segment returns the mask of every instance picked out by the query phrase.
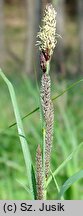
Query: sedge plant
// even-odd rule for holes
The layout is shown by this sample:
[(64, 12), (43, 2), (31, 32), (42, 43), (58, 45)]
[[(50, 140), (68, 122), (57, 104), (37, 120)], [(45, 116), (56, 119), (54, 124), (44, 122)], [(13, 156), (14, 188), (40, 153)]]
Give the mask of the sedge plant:
[[(37, 41), (37, 45), (39, 45), (40, 55), (40, 63), (42, 71), (41, 86), (40, 94), (42, 111), (43, 121), (43, 153), (41, 153), (40, 162), (39, 161), (38, 152), (40, 153), (41, 151), (39, 146), (38, 145), (37, 155), (37, 186), (38, 184), (37, 190), (37, 194), (38, 200), (40, 197), (40, 190), (42, 187), (42, 199), (46, 199), (46, 191), (45, 186), (46, 188), (46, 182), (48, 178), (50, 166), (51, 146), (52, 148), (53, 134), (54, 117), (54, 113), (53, 104), (51, 98), (51, 83), (49, 71), (50, 71), (50, 63), (54, 48), (55, 48), (57, 42), (56, 37), (56, 12), (52, 5), (48, 4), (45, 9), (44, 14), (44, 16), (42, 22), (42, 27), (40, 27), (40, 31), (38, 32), (37, 37), (40, 39)], [(39, 172), (40, 174), (41, 172), (42, 176), (38, 175)], [(38, 165), (38, 164), (40, 164), (40, 168)], [(41, 179), (42, 177), (42, 181), (41, 183)], [(38, 168), (38, 166), (39, 167), (39, 171)], [(42, 162), (42, 167), (41, 165)]]
[(53, 53), (55, 47), (57, 42), (56, 37), (56, 12), (52, 5), (51, 4), (47, 4), (45, 9), (44, 16), (42, 22), (42, 27), (40, 27), (40, 30), (37, 35), (38, 40), (37, 41), (37, 45), (39, 45), (40, 55), (40, 63), (42, 71), (41, 85), (40, 94), (41, 103), (41, 107), (42, 108), (38, 107), (29, 114), (26, 116), (24, 118), (40, 109), (43, 121), (42, 130), (43, 135), (42, 146), (41, 146), (39, 142), (38, 145), (36, 153), (36, 169), (34, 172), (34, 168), (28, 144), (26, 138), (25, 134), (21, 117), (18, 106), (14, 89), (12, 85), (5, 75), (4, 75), (2, 71), (0, 69), (0, 75), (3, 79), (7, 85), (9, 90), (10, 95), (16, 120), (16, 123), (12, 125), (10, 127), (14, 126), (16, 124), (18, 130), (18, 134), (20, 141), (25, 162), (28, 180), (28, 186), (27, 191), (30, 195), (30, 199), (37, 200), (46, 200), (47, 198), (47, 193), (48, 187), (51, 181), (53, 180), (56, 187), (58, 191), (58, 195), (57, 198), (63, 198), (63, 196), (66, 191), (73, 183), (82, 178), (83, 178), (83, 170), (81, 170), (76, 173), (69, 178), (67, 180), (62, 186), (60, 189), (59, 186), (56, 180), (56, 176), (67, 164), (72, 158), (79, 150), (82, 147), (83, 143), (82, 143), (75, 148), (72, 153), (68, 156), (67, 157), (53, 173), (50, 168), (51, 151), (53, 139), (54, 119), (54, 114), (53, 101), (54, 100), (63, 94), (77, 84), (83, 80), (81, 80), (72, 85), (61, 93), (60, 95), (53, 98), (53, 100), (51, 98), (51, 90), (50, 69), (50, 64)]

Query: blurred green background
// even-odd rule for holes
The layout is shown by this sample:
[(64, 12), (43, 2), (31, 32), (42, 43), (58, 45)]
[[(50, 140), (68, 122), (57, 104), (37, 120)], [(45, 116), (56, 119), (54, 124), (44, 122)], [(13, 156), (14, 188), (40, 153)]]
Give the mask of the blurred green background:
[[(39, 104), (39, 91), (41, 80), (41, 71), (39, 61), (39, 54), (38, 47), (35, 46), (37, 32), (39, 29), (44, 8), (47, 2), (52, 2), (57, 12), (57, 33), (63, 38), (57, 37), (57, 44), (51, 63), (51, 68), (50, 72), (52, 83), (52, 96), (56, 96), (59, 94), (69, 86), (78, 80), (82, 79), (83, 75), (83, 0), (58, 0), (54, 1), (32, 0), (0, 0), (0, 66), (14, 86), (20, 111), (22, 117), (35, 109)], [(27, 183), (27, 179), (24, 161), (20, 143), (19, 140), (16, 125), (9, 128), (15, 121), (15, 119), (9, 93), (7, 88), (0, 76), (0, 199), (29, 199), (29, 195), (26, 189)], [(83, 142), (83, 83), (81, 82), (63, 95), (53, 101), (54, 105), (55, 114), (54, 137), (52, 150), (51, 167), (53, 172), (81, 142)], [(30, 149), (34, 166), (35, 167), (37, 145), (42, 143), (42, 133), (40, 112), (38, 111), (23, 119), (23, 123)], [(71, 176), (83, 168), (83, 164), (82, 160), (83, 156), (83, 147), (80, 147), (78, 154), (75, 153), (73, 157), (64, 168), (60, 172), (55, 178), (60, 186)], [(65, 199), (83, 199), (83, 179), (72, 185), (72, 186), (65, 194)], [(48, 199), (57, 199), (57, 190), (53, 182), (48, 187)]]

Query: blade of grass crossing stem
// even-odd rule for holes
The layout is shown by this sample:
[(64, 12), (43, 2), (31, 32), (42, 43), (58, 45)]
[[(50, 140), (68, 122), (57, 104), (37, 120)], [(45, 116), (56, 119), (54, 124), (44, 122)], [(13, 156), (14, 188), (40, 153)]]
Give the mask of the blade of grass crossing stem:
[[(21, 118), (21, 120), (23, 120), (34, 113), (39, 110), (39, 107), (38, 107), (32, 111), (24, 116), (24, 117)], [(9, 125), (9, 127), (7, 129), (12, 127), (16, 125), (18, 123), (14, 122), (13, 124)]]
[[(54, 175), (51, 170), (50, 170), (52, 177), (52, 178), (59, 194), (60, 191), (60, 188), (56, 179)], [(64, 197), (62, 197), (62, 200), (64, 200)]]
[[(53, 102), (55, 100), (64, 94), (68, 91), (72, 89), (74, 87), (81, 82), (83, 82), (83, 79), (79, 80), (71, 85), (63, 91), (58, 95), (53, 97), (52, 98)], [(40, 109), (39, 105), (38, 107), (37, 107), (33, 110), (21, 118), (23, 120), (34, 113)], [(9, 128), (15, 126), (16, 124), (16, 122), (12, 124), (9, 126)]]
[(31, 157), (28, 145), (27, 146), (27, 142), (26, 140), (24, 131), (20, 115), (17, 103), (15, 94), (14, 89), (11, 83), (6, 77), (2, 71), (0, 69), (0, 74), (3, 79), (7, 85), (8, 87), (11, 98), (12, 103), (15, 116), (17, 124), (18, 133), (20, 140), (22, 148), (23, 153), (26, 166), (28, 179), (28, 182), (30, 190), (32, 192), (31, 196), (33, 200), (34, 198), (33, 186), (32, 179), (32, 164)]
[(81, 79), (77, 81), (69, 86), (67, 86), (69, 87), (64, 90), (58, 95), (53, 97), (52, 100), (54, 100), (58, 98), (68, 91), (72, 89), (74, 87), (81, 82), (83, 82), (83, 79)]
[(31, 193), (31, 191), (29, 189), (29, 187), (28, 189), (26, 185), (23, 185), (25, 184), (17, 179), (16, 180), (17, 182), (21, 187), (25, 189), (25, 191), (29, 193), (30, 195)]
[(83, 170), (82, 170), (76, 173), (66, 180), (66, 181), (62, 186), (59, 193), (58, 198), (59, 200), (69, 188), (69, 187), (77, 181), (83, 178)]
[(54, 175), (50, 169), (50, 171), (51, 175), (55, 185), (59, 194), (60, 190), (60, 189), (56, 179)]
[[(76, 154), (83, 145), (83, 141), (82, 143), (80, 143), (76, 149), (67, 157), (57, 169), (53, 172), (53, 176), (56, 176), (66, 165), (72, 158), (75, 154), (75, 152)], [(47, 181), (46, 185), (46, 189), (52, 180), (52, 176), (50, 176)]]

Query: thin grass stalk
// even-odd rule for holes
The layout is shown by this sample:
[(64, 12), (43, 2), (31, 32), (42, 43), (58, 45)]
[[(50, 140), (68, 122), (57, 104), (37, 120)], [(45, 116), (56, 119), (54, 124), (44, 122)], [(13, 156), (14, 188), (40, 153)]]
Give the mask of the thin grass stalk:
[(42, 108), (43, 114), (43, 166), (44, 184), (45, 199), (46, 197), (46, 191), (45, 189), (46, 185), (46, 181), (48, 177), (50, 168), (50, 161), (51, 151), (53, 136), (53, 130), (54, 116), (53, 105), (51, 99), (51, 83), (49, 74), (50, 66), (50, 62), (52, 54), (57, 42), (56, 37), (56, 14), (55, 10), (51, 4), (47, 4), (45, 9), (44, 16), (42, 20), (42, 27), (40, 27), (40, 31), (39, 31), (37, 36), (39, 39), (39, 41), (37, 41), (37, 45), (39, 45), (39, 48), (41, 52), (40, 59), (40, 63), (43, 74), (42, 73), (41, 84), (41, 90), (40, 95)]

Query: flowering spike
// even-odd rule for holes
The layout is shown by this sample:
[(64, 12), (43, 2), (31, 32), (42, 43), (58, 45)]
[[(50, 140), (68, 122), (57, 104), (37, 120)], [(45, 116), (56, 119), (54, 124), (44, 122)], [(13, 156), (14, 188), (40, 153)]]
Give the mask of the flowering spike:
[(55, 47), (57, 42), (56, 37), (56, 14), (57, 14), (55, 10), (51, 4), (47, 4), (45, 9), (44, 16), (42, 22), (42, 27), (40, 27), (40, 31), (38, 32), (37, 37), (40, 39), (37, 41), (37, 45), (39, 45), (39, 50), (41, 51), (40, 58), (40, 62), (43, 73), (41, 83), (41, 94), (40, 92), (41, 100), (42, 110), (43, 110), (45, 133), (45, 153), (44, 157), (45, 161), (45, 167), (44, 172), (46, 179), (47, 179), (49, 172), (50, 163), (51, 145), (52, 147), (53, 133), (54, 115), (53, 105), (51, 99), (51, 88), (50, 90), (51, 84), (49, 72), (50, 66), (50, 61)]
[(36, 156), (36, 175), (37, 189), (37, 200), (43, 200), (43, 193), (44, 195), (43, 190), (43, 178), (42, 163), (42, 155), (40, 145), (38, 145)]
[(54, 118), (54, 114), (53, 105), (51, 99), (51, 93), (50, 89), (51, 85), (50, 76), (48, 74), (44, 73), (42, 76), (41, 85), (41, 101), (43, 113), (45, 121), (46, 127), (45, 143), (45, 176), (47, 180), (47, 178), (49, 173), (50, 163), (50, 157), (52, 144), (53, 138), (53, 132)]
[(42, 19), (42, 27), (40, 27), (40, 31), (38, 32), (37, 36), (40, 40), (37, 41), (37, 45), (39, 45), (39, 49), (43, 52), (44, 56), (46, 59), (46, 61), (50, 59), (50, 58), (53, 53), (53, 51), (55, 47), (57, 42), (56, 37), (56, 14), (57, 14), (55, 10), (51, 4), (47, 4), (45, 9), (43, 21)]

